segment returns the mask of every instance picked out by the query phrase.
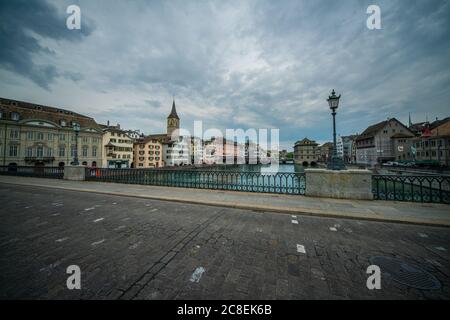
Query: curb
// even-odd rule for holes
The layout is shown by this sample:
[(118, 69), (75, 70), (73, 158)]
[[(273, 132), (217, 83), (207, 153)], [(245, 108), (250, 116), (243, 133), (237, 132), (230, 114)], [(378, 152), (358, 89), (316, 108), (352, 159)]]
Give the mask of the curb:
[(31, 184), (16, 182), (8, 182), (0, 181), (0, 183), (25, 186), (49, 188), (71, 191), (92, 193), (117, 196), (137, 198), (183, 203), (201, 205), (223, 207), (238, 209), (286, 214), (297, 214), (305, 216), (346, 219), (357, 220), (363, 220), (375, 222), (382, 222), (408, 224), (416, 225), (440, 227), (450, 227), (450, 220), (437, 220), (431, 221), (405, 217), (399, 218), (392, 218), (373, 216), (363, 213), (342, 214), (342, 212), (321, 210), (320, 209), (306, 208), (279, 207), (275, 206), (264, 206), (252, 204), (242, 204), (234, 202), (205, 201), (181, 198), (148, 195), (144, 194), (129, 194), (121, 192), (103, 191), (88, 189), (37, 184)]

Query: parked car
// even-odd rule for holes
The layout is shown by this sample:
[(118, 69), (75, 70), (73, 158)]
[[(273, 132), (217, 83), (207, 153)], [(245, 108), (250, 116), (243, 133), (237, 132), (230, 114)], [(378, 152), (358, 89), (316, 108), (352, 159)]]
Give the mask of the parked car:
[(398, 162), (388, 161), (388, 162), (381, 164), (384, 166), (399, 166), (399, 163)]

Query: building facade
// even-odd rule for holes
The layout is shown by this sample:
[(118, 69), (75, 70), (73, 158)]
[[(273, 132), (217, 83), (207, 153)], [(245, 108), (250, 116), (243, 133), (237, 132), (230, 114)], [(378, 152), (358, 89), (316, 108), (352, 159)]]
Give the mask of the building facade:
[(178, 136), (178, 130), (180, 127), (180, 119), (176, 111), (175, 101), (173, 100), (172, 108), (167, 120), (167, 128), (166, 133), (160, 134), (154, 134), (146, 136), (142, 136), (134, 142), (134, 166), (137, 168), (154, 168), (168, 166), (172, 166), (187, 165), (191, 163), (191, 141), (185, 137)]
[[(102, 162), (102, 129), (92, 118), (64, 109), (8, 99), (0, 98), (0, 155), (2, 165), (19, 166), (63, 166), (68, 165), (78, 156), (79, 164), (92, 167), (101, 166)], [(74, 126), (81, 127), (78, 132), (74, 131)]]
[(356, 163), (356, 150), (355, 141), (357, 137), (357, 135), (351, 135), (347, 136), (339, 136), (337, 140), (337, 152), (338, 156), (342, 158), (344, 162), (348, 164), (352, 163)]
[(421, 163), (437, 164), (448, 167), (450, 166), (450, 135), (441, 135), (437, 136), (426, 136), (414, 138), (414, 139), (411, 143), (413, 144), (415, 151), (413, 156), (415, 162)]
[(356, 158), (358, 164), (370, 165), (371, 166), (390, 161), (396, 161), (399, 156), (403, 157), (404, 154), (406, 159), (407, 152), (411, 152), (409, 139), (413, 138), (415, 134), (399, 121), (394, 118), (392, 118), (368, 127), (362, 134), (357, 137), (356, 142)]
[(318, 156), (319, 162), (326, 163), (328, 163), (331, 159), (332, 155), (333, 157), (334, 146), (332, 142), (327, 142), (318, 147)]
[(133, 141), (128, 135), (126, 131), (120, 129), (120, 125), (119, 124), (115, 126), (111, 126), (107, 125), (102, 127), (103, 135), (102, 142), (103, 140), (103, 152), (102, 167), (107, 168), (128, 168), (132, 167), (133, 159)]
[(133, 146), (134, 150), (134, 162), (133, 167), (138, 168), (158, 168), (164, 166), (163, 153), (163, 145), (157, 137), (153, 136), (147, 136), (147, 137), (139, 139), (135, 142)]
[(318, 144), (314, 141), (304, 137), (304, 139), (295, 143), (294, 150), (294, 162), (304, 166), (317, 164), (318, 160)]

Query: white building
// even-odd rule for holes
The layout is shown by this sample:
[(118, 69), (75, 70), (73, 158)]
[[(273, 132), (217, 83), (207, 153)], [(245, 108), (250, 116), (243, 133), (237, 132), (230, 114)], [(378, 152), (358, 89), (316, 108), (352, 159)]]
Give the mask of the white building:
[(177, 141), (163, 141), (163, 156), (164, 162), (166, 166), (174, 166), (191, 165), (191, 141), (190, 137), (179, 137)]

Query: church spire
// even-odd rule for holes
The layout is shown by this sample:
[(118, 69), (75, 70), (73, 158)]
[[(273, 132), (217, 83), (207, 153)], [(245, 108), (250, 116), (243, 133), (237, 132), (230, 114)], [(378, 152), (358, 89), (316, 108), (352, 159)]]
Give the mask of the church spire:
[(169, 114), (168, 118), (174, 118), (179, 120), (179, 118), (176, 111), (175, 100), (173, 99), (172, 109), (170, 114)]
[(410, 111), (409, 114), (409, 128), (412, 126), (411, 115)]
[(175, 101), (173, 98), (173, 102), (171, 112), (167, 118), (167, 135), (171, 137), (173, 132), (179, 129), (180, 121), (176, 111)]

